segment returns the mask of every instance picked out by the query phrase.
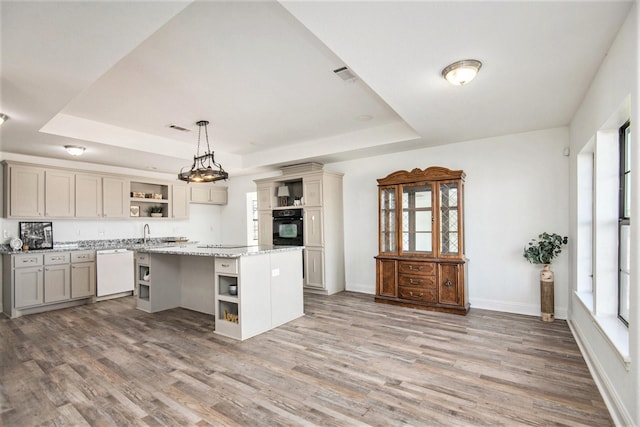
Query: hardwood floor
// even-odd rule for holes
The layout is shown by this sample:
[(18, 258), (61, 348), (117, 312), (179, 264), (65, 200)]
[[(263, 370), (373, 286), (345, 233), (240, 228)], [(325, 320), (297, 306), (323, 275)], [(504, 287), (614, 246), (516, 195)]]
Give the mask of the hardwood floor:
[(289, 425), (374, 426), (475, 425), (609, 425), (613, 424), (565, 321), (542, 323), (538, 318), (472, 309), (466, 317), (373, 303), (373, 296), (346, 292), (329, 297), (305, 295), (305, 317), (241, 343), (212, 334), (213, 317), (179, 308), (151, 315), (135, 309), (133, 296), (0, 322), (0, 406), (2, 426), (64, 426), (249, 425), (270, 426)]

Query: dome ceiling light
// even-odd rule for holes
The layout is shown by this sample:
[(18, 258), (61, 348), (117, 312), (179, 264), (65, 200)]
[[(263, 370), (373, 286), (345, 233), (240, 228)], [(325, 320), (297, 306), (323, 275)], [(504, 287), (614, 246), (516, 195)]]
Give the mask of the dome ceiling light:
[(82, 155), (86, 149), (85, 147), (81, 146), (69, 145), (65, 145), (64, 147), (67, 152), (71, 155), (76, 157)]
[(462, 86), (474, 79), (482, 66), (480, 61), (472, 59), (458, 61), (449, 65), (442, 70), (442, 76), (453, 85)]
[[(183, 167), (178, 175), (178, 179), (183, 181), (196, 183), (211, 182), (228, 179), (228, 173), (224, 170), (220, 164), (215, 162), (214, 156), (214, 152), (211, 151), (208, 136), (207, 126), (210, 121), (202, 120), (195, 123), (199, 126), (197, 151), (190, 169), (185, 171)], [(207, 147), (206, 152), (200, 156), (200, 143), (203, 126)]]

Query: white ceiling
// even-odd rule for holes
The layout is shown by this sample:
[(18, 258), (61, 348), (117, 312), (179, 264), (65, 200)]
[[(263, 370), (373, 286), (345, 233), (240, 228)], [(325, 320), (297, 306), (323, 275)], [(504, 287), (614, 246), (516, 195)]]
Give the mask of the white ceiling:
[[(511, 2), (284, 1), (236, 2), (209, 1), (29, 2), (2, 0), (2, 79), (0, 111), (12, 118), (0, 128), (2, 152), (69, 159), (62, 146), (69, 143), (88, 147), (81, 161), (172, 173), (189, 164), (196, 150), (198, 120), (209, 120), (210, 141), (220, 163), (233, 175), (307, 161), (330, 162), (420, 147), (567, 125), (631, 6), (631, 1)], [(439, 74), (452, 61), (471, 58), (484, 62), (477, 79), (463, 87), (451, 87)], [(358, 76), (356, 82), (344, 82), (332, 71), (346, 65)], [(181, 133), (168, 127), (171, 123), (192, 130)]]

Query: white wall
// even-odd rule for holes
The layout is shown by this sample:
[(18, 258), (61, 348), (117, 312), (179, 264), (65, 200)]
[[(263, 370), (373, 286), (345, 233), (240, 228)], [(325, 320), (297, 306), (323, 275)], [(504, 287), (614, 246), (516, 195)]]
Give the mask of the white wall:
[[(568, 144), (567, 128), (559, 128), (453, 144), (327, 165), (326, 169), (344, 172), (345, 256), (347, 289), (375, 294), (375, 265), (373, 257), (377, 254), (377, 179), (397, 170), (439, 166), (464, 170), (467, 176), (465, 184), (465, 211), (466, 254), (469, 259), (469, 290), (471, 307), (539, 315), (539, 266), (530, 265), (522, 256), (523, 248), (530, 239), (545, 231), (568, 235), (568, 223), (566, 215), (568, 204), (568, 158), (563, 155), (563, 150)], [(560, 318), (566, 317), (568, 277), (567, 256), (564, 252), (554, 263), (556, 290), (556, 315)]]
[[(636, 3), (610, 49), (570, 125), (571, 158), (570, 163), (570, 236), (577, 236), (579, 227), (578, 202), (579, 187), (577, 154), (591, 142), (599, 131), (615, 129), (631, 116), (632, 147), (631, 151), (632, 189), (632, 214), (636, 220), (640, 207), (637, 189), (640, 185), (640, 152), (638, 148), (638, 73), (637, 62), (639, 57), (638, 30), (637, 26), (639, 11)], [(631, 248), (631, 309), (627, 340), (629, 350), (627, 365), (599, 325), (600, 320), (593, 316), (591, 311), (574, 292), (584, 272), (578, 269), (578, 259), (573, 251), (570, 261), (571, 276), (569, 321), (587, 362), (617, 425), (640, 425), (640, 370), (638, 364), (640, 357), (640, 289), (638, 283), (640, 260), (640, 231), (636, 221), (632, 221)]]

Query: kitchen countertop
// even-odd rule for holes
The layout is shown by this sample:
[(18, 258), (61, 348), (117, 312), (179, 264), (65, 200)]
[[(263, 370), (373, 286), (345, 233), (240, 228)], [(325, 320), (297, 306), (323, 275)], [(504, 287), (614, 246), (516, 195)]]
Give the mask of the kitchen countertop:
[(139, 249), (136, 251), (145, 253), (158, 254), (183, 255), (198, 256), (221, 257), (231, 258), (277, 252), (281, 252), (297, 250), (303, 250), (304, 246), (280, 246), (262, 245), (258, 246), (226, 245), (209, 245), (196, 243), (187, 245), (183, 244), (176, 246), (154, 247)]
[[(12, 250), (8, 244), (0, 245), (0, 254), (40, 253), (67, 251), (98, 250), (119, 249), (138, 250), (146, 248), (165, 247), (180, 245), (184, 245), (187, 239), (183, 237), (174, 238), (172, 237), (161, 237), (159, 238), (149, 238), (146, 243), (141, 239), (120, 239), (86, 240), (54, 243), (53, 249), (31, 249), (26, 252), (20, 250), (16, 251)], [(191, 242), (188, 244), (197, 244), (197, 242)]]

